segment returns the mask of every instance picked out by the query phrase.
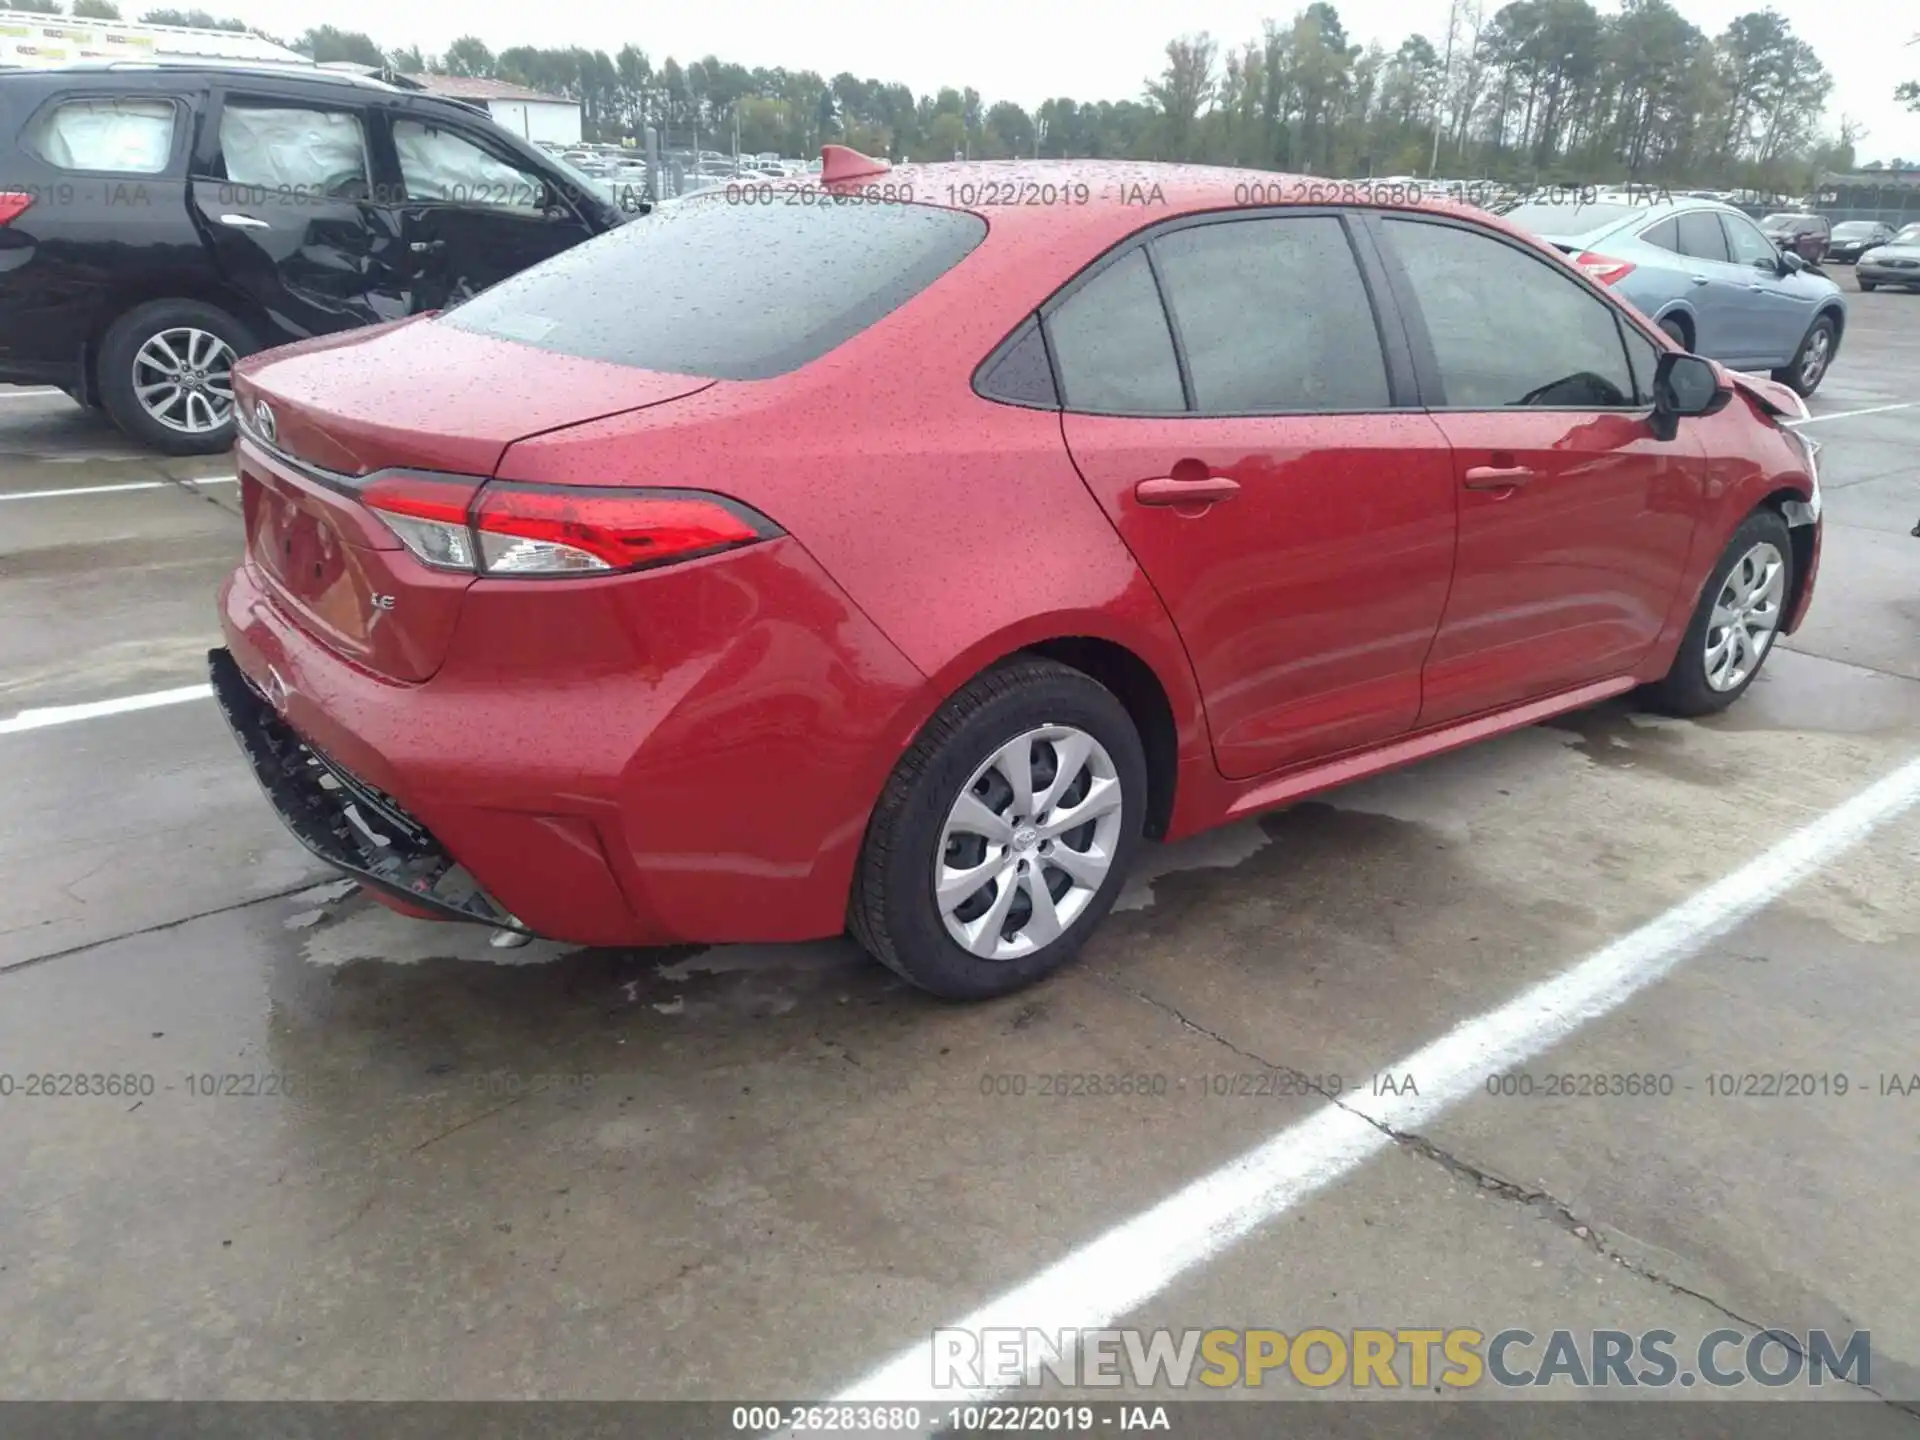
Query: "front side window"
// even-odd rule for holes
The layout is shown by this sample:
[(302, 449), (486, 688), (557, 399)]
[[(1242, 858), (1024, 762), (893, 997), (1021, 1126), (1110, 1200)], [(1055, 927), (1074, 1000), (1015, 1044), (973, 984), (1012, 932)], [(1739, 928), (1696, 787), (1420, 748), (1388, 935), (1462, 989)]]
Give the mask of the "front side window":
[(1341, 221), (1329, 216), (1248, 220), (1192, 226), (1154, 239), (1153, 254), (1187, 359), (1196, 411), (1215, 414), (1380, 410), (1390, 405), (1386, 365), (1366, 290)]
[(1700, 210), (1686, 212), (1677, 217), (1680, 252), (1698, 259), (1726, 263), (1730, 258), (1725, 235), (1715, 212)]
[(1185, 403), (1179, 370), (1166, 318), (1144, 249), (1136, 248), (1106, 267), (1071, 294), (1046, 320), (1067, 409), (1100, 413), (1163, 413), (1183, 411)]
[(392, 130), (406, 196), (409, 201), (433, 201), (539, 211), (546, 205), (546, 187), (542, 179), (497, 157), (458, 132), (430, 123), (412, 119), (397, 119)]
[(42, 113), (23, 137), (24, 148), (48, 164), (69, 171), (147, 175), (162, 174), (170, 164), (176, 123), (176, 108), (169, 99), (103, 98), (63, 100)]
[(222, 108), (219, 139), (225, 179), (237, 186), (258, 187), (273, 192), (301, 197), (361, 200), (370, 196), (369, 169), (363, 124), (357, 114), (344, 111), (261, 105), (229, 100)]
[(1778, 266), (1778, 253), (1773, 244), (1760, 230), (1744, 217), (1723, 213), (1720, 218), (1724, 227), (1732, 260), (1736, 263), (1773, 269)]
[(1384, 223), (1424, 319), (1448, 408), (1482, 410), (1524, 406), (1565, 409), (1632, 407), (1636, 388), (1613, 309), (1568, 274), (1508, 243), (1458, 226), (1389, 218)]

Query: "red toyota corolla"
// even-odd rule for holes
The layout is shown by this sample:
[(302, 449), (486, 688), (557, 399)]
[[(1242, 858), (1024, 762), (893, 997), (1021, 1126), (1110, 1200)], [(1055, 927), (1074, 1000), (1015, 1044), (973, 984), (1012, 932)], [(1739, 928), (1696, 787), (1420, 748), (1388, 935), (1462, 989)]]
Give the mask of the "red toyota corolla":
[(909, 980), (946, 997), (988, 997), (1029, 983), (1070, 959), (1112, 905), (1142, 837), (1176, 837), (1640, 686), (1682, 715), (1730, 704), (1808, 608), (1822, 533), (1813, 447), (1781, 422), (1806, 413), (1791, 392), (1689, 356), (1552, 251), (1479, 213), (1368, 188), (1222, 170), (1081, 163), (880, 169), (847, 151), (828, 154), (824, 187), (717, 192), (662, 209), (434, 315), (262, 354), (236, 372), (247, 555), (220, 595), (227, 646), (209, 657), (218, 698), (270, 798), (299, 839), (396, 908), (594, 945), (794, 940), (846, 932)]

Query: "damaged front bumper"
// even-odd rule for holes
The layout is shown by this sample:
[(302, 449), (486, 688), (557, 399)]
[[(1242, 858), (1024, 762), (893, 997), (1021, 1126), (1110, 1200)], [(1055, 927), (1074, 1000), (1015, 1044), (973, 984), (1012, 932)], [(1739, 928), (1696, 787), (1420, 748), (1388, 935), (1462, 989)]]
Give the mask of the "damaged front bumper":
[(528, 934), (527, 927), (490, 897), (401, 804), (325, 756), (288, 726), (265, 696), (256, 689), (227, 649), (212, 649), (207, 656), (213, 697), (270, 803), (292, 834), (320, 859), (409, 910)]

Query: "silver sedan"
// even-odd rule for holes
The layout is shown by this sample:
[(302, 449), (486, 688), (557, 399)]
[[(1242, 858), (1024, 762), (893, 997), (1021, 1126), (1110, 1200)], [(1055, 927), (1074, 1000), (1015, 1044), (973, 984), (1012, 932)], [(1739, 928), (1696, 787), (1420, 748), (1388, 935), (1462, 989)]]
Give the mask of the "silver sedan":
[(1846, 329), (1846, 299), (1839, 286), (1796, 254), (1777, 249), (1746, 214), (1730, 206), (1695, 198), (1647, 204), (1607, 196), (1595, 203), (1522, 203), (1504, 217), (1562, 250), (1594, 279), (1613, 288), (1689, 350), (1741, 370), (1767, 372), (1805, 397), (1818, 388), (1838, 350)]

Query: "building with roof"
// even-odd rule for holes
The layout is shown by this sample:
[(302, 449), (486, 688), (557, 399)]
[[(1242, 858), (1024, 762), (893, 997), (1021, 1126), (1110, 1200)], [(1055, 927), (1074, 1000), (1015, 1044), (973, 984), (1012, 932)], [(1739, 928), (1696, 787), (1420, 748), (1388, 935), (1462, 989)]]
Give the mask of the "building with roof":
[(404, 76), (404, 83), (436, 95), (458, 100), (486, 110), (496, 122), (531, 142), (562, 146), (579, 145), (582, 134), (581, 107), (577, 101), (499, 80), (427, 73)]
[(263, 36), (227, 30), (137, 24), (0, 10), (0, 68), (42, 69), (69, 65), (126, 62), (180, 63), (201, 62), (312, 68), (312, 60)]

